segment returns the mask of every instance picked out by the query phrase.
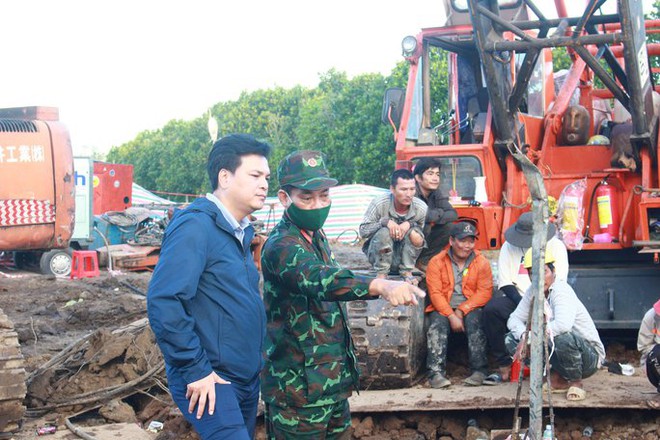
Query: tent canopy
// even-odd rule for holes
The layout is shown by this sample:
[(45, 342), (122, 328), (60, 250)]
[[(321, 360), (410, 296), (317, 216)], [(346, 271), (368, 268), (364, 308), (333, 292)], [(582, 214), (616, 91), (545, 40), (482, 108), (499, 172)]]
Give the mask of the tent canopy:
[(137, 184), (133, 182), (132, 191), (132, 205), (140, 207), (150, 207), (162, 205), (176, 205), (176, 203), (161, 197), (149, 191)]
[[(328, 238), (347, 243), (354, 243), (359, 237), (358, 230), (368, 206), (373, 198), (389, 190), (381, 188), (359, 184), (342, 185), (331, 188), (330, 193), (332, 204), (328, 218), (323, 228)], [(271, 197), (266, 200), (264, 208), (252, 214), (263, 222), (266, 231), (270, 231), (279, 221), (285, 209), (276, 197)]]

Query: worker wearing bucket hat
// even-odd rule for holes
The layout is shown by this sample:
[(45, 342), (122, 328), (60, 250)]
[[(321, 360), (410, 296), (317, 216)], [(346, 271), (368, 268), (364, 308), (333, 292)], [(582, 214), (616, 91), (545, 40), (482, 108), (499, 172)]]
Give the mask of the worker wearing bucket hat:
[[(550, 359), (550, 381), (553, 392), (565, 392), (567, 401), (585, 400), (586, 394), (581, 380), (594, 374), (605, 360), (605, 350), (591, 316), (570, 285), (564, 281), (557, 279), (555, 266), (556, 258), (550, 248), (545, 249), (545, 264), (541, 271), (544, 282), (544, 293), (546, 301), (544, 308), (549, 345)], [(509, 354), (513, 356), (521, 340), (528, 338), (527, 331), (534, 296), (530, 288), (511, 315), (507, 324), (510, 331), (505, 337), (505, 343)], [(530, 276), (533, 263), (531, 247), (524, 256), (523, 263)]]
[[(498, 366), (498, 370), (486, 378), (483, 384), (492, 385), (509, 380), (512, 361), (506, 350), (504, 342), (504, 336), (508, 331), (506, 323), (510, 315), (522, 298), (522, 296), (531, 284), (528, 274), (523, 265), (523, 257), (532, 244), (533, 232), (533, 216), (531, 212), (524, 212), (516, 222), (505, 231), (505, 241), (501, 248), (498, 259), (497, 283), (498, 289), (483, 310), (482, 320), (488, 343), (490, 354)], [(566, 247), (556, 235), (556, 227), (551, 222), (547, 229), (547, 248), (551, 250), (556, 259), (554, 263), (557, 279), (567, 280), (569, 267)]]
[[(642, 353), (640, 365), (646, 368), (647, 377), (656, 390), (660, 393), (660, 300), (658, 300), (651, 309), (648, 310), (644, 316), (639, 330), (637, 344), (637, 349)], [(651, 399), (647, 401), (647, 405), (654, 409), (660, 409), (660, 395), (658, 394)]]
[(278, 198), (286, 210), (280, 222), (271, 232), (263, 247), (262, 266), (264, 281), (263, 298), (266, 310), (267, 334), (265, 342), (266, 364), (262, 374), (262, 394), (265, 405), (265, 423), (269, 438), (348, 438), (351, 421), (348, 399), (358, 382), (357, 360), (348, 327), (344, 302), (380, 296), (392, 305), (416, 305), (426, 293), (409, 283), (359, 275), (340, 267), (336, 261), (322, 228), (331, 207), (330, 188), (338, 182), (329, 176), (323, 155), (316, 151), (305, 150), (292, 153), (284, 158), (278, 168), (279, 191)]

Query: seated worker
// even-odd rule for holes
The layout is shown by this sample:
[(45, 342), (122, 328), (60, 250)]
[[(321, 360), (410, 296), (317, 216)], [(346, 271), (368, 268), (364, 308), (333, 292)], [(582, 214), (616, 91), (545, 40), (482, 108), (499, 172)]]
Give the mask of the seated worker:
[(390, 193), (375, 197), (367, 208), (363, 221), (359, 228), (360, 236), (366, 240), (363, 246), (363, 250), (377, 273), (377, 278), (385, 278), (391, 272), (397, 273), (411, 283), (416, 284), (416, 280), (411, 276), (415, 263), (425, 244), (423, 230), (427, 208), (426, 204), (415, 196), (415, 183), (413, 175), (409, 170), (400, 169), (392, 172), (390, 184)]
[[(506, 350), (504, 339), (505, 335), (508, 331), (507, 322), (509, 316), (520, 302), (525, 291), (530, 287), (531, 283), (529, 276), (523, 265), (523, 257), (532, 244), (533, 230), (533, 216), (531, 212), (524, 212), (517, 221), (505, 231), (505, 241), (501, 248), (498, 259), (498, 290), (493, 297), (483, 309), (482, 322), (488, 343), (490, 353), (497, 364), (499, 371), (488, 376), (485, 384), (491, 385), (510, 380), (512, 360)], [(549, 224), (547, 232), (547, 246), (555, 257), (554, 267), (557, 279), (567, 281), (569, 267), (567, 250), (564, 244), (556, 235), (556, 228), (555, 224)]]
[(456, 221), (458, 217), (457, 213), (448, 200), (448, 196), (440, 189), (440, 160), (433, 158), (422, 158), (416, 164), (413, 171), (416, 183), (416, 196), (427, 204), (427, 210), (424, 229), (424, 236), (427, 244), (417, 259), (417, 267), (425, 271), (430, 259), (441, 251), (447, 246), (452, 222)]
[(460, 222), (452, 225), (449, 241), (450, 246), (431, 259), (427, 268), (426, 281), (430, 303), (425, 310), (428, 315), (427, 348), (428, 346), (427, 367), (430, 373), (430, 385), (434, 388), (446, 388), (452, 383), (445, 377), (449, 331), (466, 333), (468, 343), (469, 363), (472, 374), (462, 382), (469, 386), (481, 386), (486, 376), (487, 366), (486, 339), (481, 324), (481, 309), (492, 297), (492, 274), (489, 261), (478, 251), (474, 249), (478, 233), (475, 226), (467, 222)]
[[(586, 308), (578, 298), (571, 286), (565, 281), (556, 278), (555, 259), (550, 248), (546, 248), (544, 270), (541, 274), (544, 278), (544, 292), (549, 312), (546, 316), (550, 348), (550, 383), (552, 392), (566, 393), (567, 400), (573, 401), (584, 400), (587, 394), (583, 388), (582, 379), (589, 377), (596, 372), (605, 359), (605, 351), (594, 323)], [(505, 338), (506, 347), (510, 354), (514, 354), (518, 345), (526, 343), (523, 337), (526, 333), (527, 323), (531, 316), (532, 292), (530, 287), (510, 317), (507, 324), (510, 331)], [(531, 278), (532, 258), (532, 248), (525, 253), (523, 264)]]
[[(646, 373), (649, 380), (657, 390), (660, 393), (660, 300), (658, 300), (650, 310), (643, 317), (638, 335), (637, 348), (642, 354), (641, 358), (640, 365), (646, 367)], [(660, 394), (658, 394), (655, 397), (647, 401), (648, 406), (654, 409), (660, 409)]]

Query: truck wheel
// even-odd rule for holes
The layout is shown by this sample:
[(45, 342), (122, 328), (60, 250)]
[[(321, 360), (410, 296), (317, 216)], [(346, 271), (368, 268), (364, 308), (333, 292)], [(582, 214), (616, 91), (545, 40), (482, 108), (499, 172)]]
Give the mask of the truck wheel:
[(41, 257), (40, 262), (40, 269), (42, 274), (49, 275), (54, 275), (57, 277), (65, 277), (70, 275), (72, 262), (72, 253), (71, 249), (55, 249), (44, 253)]

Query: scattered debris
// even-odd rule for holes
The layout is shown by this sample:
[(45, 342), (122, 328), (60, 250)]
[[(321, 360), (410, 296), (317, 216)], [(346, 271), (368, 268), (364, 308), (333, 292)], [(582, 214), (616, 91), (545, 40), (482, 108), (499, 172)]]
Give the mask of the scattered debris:
[(37, 435), (40, 436), (53, 434), (57, 432), (57, 426), (53, 425), (44, 425), (46, 426), (39, 427), (36, 432)]
[(164, 375), (164, 363), (146, 319), (146, 317), (129, 325), (113, 331), (100, 329), (70, 345), (45, 364), (32, 372), (27, 379), (28, 388), (27, 401), (29, 410), (32, 414), (45, 413), (56, 409), (63, 414), (79, 413), (96, 408), (114, 400), (123, 398), (166, 382)]
[(155, 421), (151, 421), (146, 430), (153, 433), (157, 433), (161, 431), (164, 427), (164, 425), (162, 422), (153, 420)]

